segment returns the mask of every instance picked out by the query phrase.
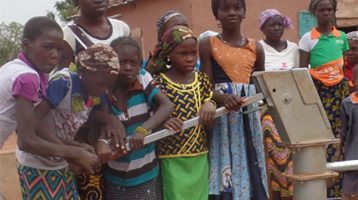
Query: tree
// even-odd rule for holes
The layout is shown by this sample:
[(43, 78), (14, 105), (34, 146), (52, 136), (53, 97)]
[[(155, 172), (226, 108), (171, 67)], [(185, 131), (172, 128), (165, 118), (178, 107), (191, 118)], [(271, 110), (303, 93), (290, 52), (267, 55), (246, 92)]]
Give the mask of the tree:
[(17, 54), (21, 51), (21, 45), (22, 37), (23, 25), (20, 24), (15, 22), (11, 22), (10, 24), (1, 23), (0, 26), (0, 66), (1, 66), (5, 63), (15, 58), (16, 58)]
[(76, 14), (78, 10), (75, 2), (77, 1), (75, 0), (60, 0), (62, 1), (57, 1), (54, 6), (58, 14), (58, 15), (61, 20), (66, 22), (71, 20), (71, 17)]

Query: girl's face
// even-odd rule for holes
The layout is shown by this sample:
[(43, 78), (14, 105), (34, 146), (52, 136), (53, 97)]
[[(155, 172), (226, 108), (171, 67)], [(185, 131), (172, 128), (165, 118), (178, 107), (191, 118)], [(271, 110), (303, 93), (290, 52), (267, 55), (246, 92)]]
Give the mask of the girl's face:
[(62, 49), (64, 41), (63, 38), (63, 33), (55, 29), (51, 29), (53, 30), (45, 31), (40, 35), (33, 40), (32, 41), (27, 39), (23, 40), (23, 46), (24, 52), (28, 58), (36, 67), (40, 72), (47, 73), (51, 72), (57, 65), (62, 55)]
[(358, 40), (348, 40), (349, 45), (350, 49), (346, 52), (346, 58), (349, 63), (355, 65), (353, 64), (358, 64)]
[(180, 15), (178, 15), (173, 17), (168, 21), (166, 22), (163, 29), (163, 33), (164, 33), (171, 28), (173, 28), (175, 26), (182, 26), (189, 27), (187, 20), (184, 16)]
[(280, 40), (283, 35), (284, 31), (284, 21), (282, 17), (278, 15), (270, 18), (266, 21), (262, 28), (263, 33), (264, 33), (267, 40), (276, 41)]
[(62, 55), (60, 60), (58, 64), (59, 67), (69, 67), (72, 61), (73, 62), (74, 60), (74, 55), (73, 51), (71, 47), (67, 42), (63, 42), (62, 53)]
[(78, 4), (80, 8), (81, 12), (85, 13), (92, 16), (103, 16), (107, 10), (108, 6), (109, 0), (78, 0)]
[(141, 59), (139, 55), (138, 49), (135, 47), (130, 45), (126, 45), (122, 46), (118, 45), (115, 49), (118, 55), (119, 60), (120, 64), (120, 69), (118, 77), (118, 81), (122, 84), (126, 86), (129, 86), (133, 84), (137, 78), (141, 64)]
[(117, 74), (112, 74), (107, 70), (99, 70), (95, 72), (89, 70), (83, 69), (84, 70), (80, 70), (81, 79), (83, 86), (85, 89), (87, 95), (99, 97), (100, 96), (108, 90), (112, 88), (117, 77)]
[(332, 20), (334, 16), (334, 8), (330, 0), (321, 0), (317, 5), (314, 11), (314, 15), (317, 19), (317, 22), (322, 23), (330, 23)]
[(196, 40), (192, 38), (188, 38), (179, 44), (168, 56), (170, 60), (171, 64), (172, 67), (177, 70), (184, 73), (188, 73), (192, 72), (195, 68), (195, 66), (197, 58), (197, 42)]
[(238, 0), (221, 0), (219, 4), (217, 16), (217, 20), (219, 20), (223, 28), (236, 28), (240, 25), (242, 21), (245, 16), (245, 12), (243, 7), (240, 4)]

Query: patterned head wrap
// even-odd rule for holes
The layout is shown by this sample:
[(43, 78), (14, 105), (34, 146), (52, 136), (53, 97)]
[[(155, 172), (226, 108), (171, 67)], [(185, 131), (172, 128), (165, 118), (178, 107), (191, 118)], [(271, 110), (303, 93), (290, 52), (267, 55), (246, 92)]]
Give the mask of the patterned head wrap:
[(354, 40), (358, 41), (358, 31), (354, 31), (347, 33), (346, 37), (347, 37), (348, 40)]
[(165, 24), (171, 19), (176, 16), (181, 16), (186, 17), (183, 14), (177, 11), (168, 11), (158, 19), (156, 27), (158, 39), (158, 43), (161, 43)]
[(158, 48), (156, 50), (153, 57), (149, 60), (147, 66), (146, 65), (146, 70), (152, 74), (155, 74), (167, 71), (168, 69), (166, 65), (166, 60), (169, 54), (182, 42), (187, 39), (192, 38), (196, 40), (197, 40), (197, 38), (189, 28), (184, 26), (175, 26), (164, 33), (163, 38), (162, 45)]
[(293, 28), (293, 24), (291, 19), (289, 17), (285, 16), (282, 15), (278, 10), (274, 9), (267, 9), (262, 12), (261, 13), (259, 17), (259, 28), (262, 29), (263, 25), (271, 18), (275, 16), (279, 16), (282, 17), (284, 23), (284, 27), (289, 29)]
[(107, 70), (112, 74), (118, 74), (120, 68), (119, 61), (118, 57), (116, 53), (110, 46), (103, 44), (94, 44), (88, 48), (78, 53), (76, 57), (76, 63), (78, 67), (78, 69), (84, 69), (89, 70), (95, 72), (101, 70)]

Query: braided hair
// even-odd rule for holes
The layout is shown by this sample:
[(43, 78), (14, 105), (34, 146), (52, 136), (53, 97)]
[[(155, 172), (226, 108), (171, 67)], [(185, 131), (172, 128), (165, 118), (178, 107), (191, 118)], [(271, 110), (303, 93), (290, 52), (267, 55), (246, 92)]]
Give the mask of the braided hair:
[[(211, 2), (212, 12), (215, 17), (216, 19), (217, 17), (220, 4), (222, 1), (226, 2), (226, 0), (212, 0)], [(245, 0), (237, 0), (240, 6), (243, 7), (245, 14), (246, 12), (246, 4)]]
[[(323, 0), (311, 0), (309, 6), (309, 10), (313, 15), (318, 5), (321, 1), (325, 1)], [(337, 0), (327, 0), (332, 4), (334, 13), (336, 12), (337, 8)]]
[(172, 17), (177, 16), (183, 16), (185, 19), (185, 16), (181, 13), (177, 11), (171, 10), (172, 11), (168, 11), (164, 14), (158, 19), (156, 27), (158, 40), (158, 43), (161, 43), (162, 37), (164, 33), (164, 29), (166, 22), (168, 22)]

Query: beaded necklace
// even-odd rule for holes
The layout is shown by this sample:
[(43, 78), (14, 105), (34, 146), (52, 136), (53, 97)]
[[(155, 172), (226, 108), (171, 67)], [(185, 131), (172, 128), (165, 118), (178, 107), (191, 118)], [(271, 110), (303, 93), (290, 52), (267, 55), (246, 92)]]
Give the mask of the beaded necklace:
[[(229, 43), (225, 40), (224, 39), (222, 35), (223, 34), (218, 34), (217, 37), (225, 44), (232, 47), (236, 47), (237, 49), (237, 46), (234, 46)], [(246, 42), (245, 39), (246, 41), (245, 37), (242, 37), (240, 41), (240, 45), (239, 43), (238, 47), (241, 47), (245, 45)]]

